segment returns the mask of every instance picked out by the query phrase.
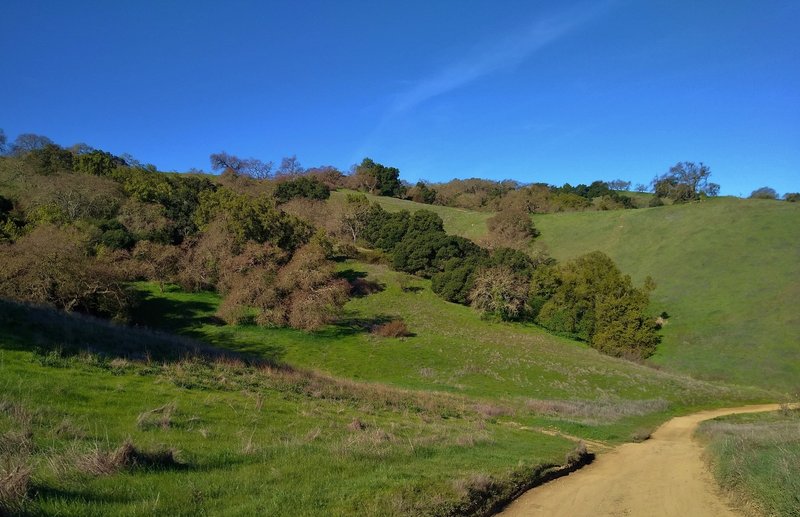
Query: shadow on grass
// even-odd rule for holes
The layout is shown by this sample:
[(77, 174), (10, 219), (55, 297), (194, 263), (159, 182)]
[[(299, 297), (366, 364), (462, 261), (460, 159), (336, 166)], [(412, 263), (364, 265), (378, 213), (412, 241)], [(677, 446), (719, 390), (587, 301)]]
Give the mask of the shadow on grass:
[[(217, 334), (213, 340), (193, 329), (178, 328), (184, 335), (175, 335), (145, 328), (127, 326), (81, 314), (63, 312), (50, 308), (0, 299), (0, 340), (5, 348), (26, 351), (33, 351), (45, 356), (54, 353), (63, 358), (87, 352), (110, 358), (166, 362), (179, 361), (188, 357), (201, 357), (207, 359), (234, 359), (257, 365), (281, 366), (282, 348), (259, 343), (257, 348), (251, 343), (237, 339), (233, 332)], [(176, 323), (178, 315), (169, 322)], [(169, 307), (177, 311), (178, 307)]]
[(221, 330), (213, 333), (205, 333), (198, 331), (189, 331), (184, 334), (208, 343), (216, 347), (237, 352), (250, 356), (255, 356), (267, 361), (270, 364), (281, 364), (286, 352), (284, 347), (273, 343), (269, 343), (262, 340), (258, 340), (243, 338), (237, 335), (236, 331), (232, 330)]
[(209, 301), (195, 300), (178, 300), (162, 296), (158, 296), (148, 291), (137, 290), (135, 306), (131, 314), (131, 323), (176, 332), (181, 332), (205, 324), (219, 324), (220, 320), (215, 315), (217, 305)]
[[(77, 489), (57, 488), (39, 484), (35, 484), (31, 487), (30, 496), (39, 503), (43, 501), (51, 500), (61, 502), (68, 502), (73, 501), (82, 505), (86, 503), (129, 503), (134, 501), (134, 499), (119, 492), (99, 494), (88, 489)], [(43, 515), (37, 511), (21, 515)]]
[(386, 284), (372, 280), (367, 279), (367, 273), (350, 269), (349, 269), (338, 272), (337, 276), (348, 281), (351, 287), (350, 292), (351, 296), (356, 297), (364, 297), (376, 293), (384, 291), (386, 288)]
[[(313, 334), (318, 336), (333, 339), (365, 333), (370, 333), (376, 327), (398, 319), (396, 316), (382, 314), (368, 318), (352, 316), (345, 316), (335, 323)], [(409, 334), (410, 338), (414, 334)]]

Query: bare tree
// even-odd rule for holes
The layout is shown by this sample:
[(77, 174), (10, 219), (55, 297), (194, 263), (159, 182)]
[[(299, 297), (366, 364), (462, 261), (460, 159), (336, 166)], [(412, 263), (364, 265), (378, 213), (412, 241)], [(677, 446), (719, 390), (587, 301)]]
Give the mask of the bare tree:
[(273, 162), (264, 162), (255, 158), (241, 158), (223, 151), (219, 153), (210, 154), (211, 169), (215, 171), (223, 171), (230, 170), (237, 174), (243, 174), (251, 177), (255, 179), (267, 179), (271, 174), (273, 166)]
[(291, 156), (282, 158), (281, 163), (277, 170), (277, 176), (296, 176), (302, 174), (305, 170), (300, 163), (295, 154)]
[(42, 149), (48, 145), (54, 145), (54, 142), (50, 139), (48, 137), (31, 133), (24, 133), (17, 136), (10, 148), (11, 155), (19, 156), (34, 150)]
[(346, 199), (345, 203), (341, 207), (341, 211), (340, 220), (344, 230), (352, 237), (354, 245), (367, 224), (370, 211), (370, 204), (366, 197), (362, 194), (349, 194)]
[(610, 189), (620, 191), (625, 191), (629, 189), (631, 185), (631, 181), (627, 181), (620, 179), (614, 179), (616, 180), (608, 181), (608, 185)]
[(469, 300), (472, 306), (481, 312), (498, 316), (505, 320), (512, 320), (521, 316), (524, 312), (528, 294), (529, 281), (517, 274), (510, 267), (500, 266), (482, 270), (476, 276), (473, 289), (469, 293)]

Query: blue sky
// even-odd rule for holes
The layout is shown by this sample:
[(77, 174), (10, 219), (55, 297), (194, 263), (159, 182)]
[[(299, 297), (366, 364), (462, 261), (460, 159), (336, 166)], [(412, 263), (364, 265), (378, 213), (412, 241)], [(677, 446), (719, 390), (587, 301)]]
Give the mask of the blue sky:
[(445, 181), (455, 177), (510, 178), (525, 182), (576, 183), (619, 178), (645, 183), (677, 161), (705, 161), (724, 194), (742, 195), (767, 184), (782, 193), (800, 189), (800, 2), (729, 0), (632, 0), (577, 2), (507, 1), (303, 2), (25, 1), (5, 0), (0, 18), (0, 45), (4, 54), (0, 84), (0, 126), (11, 139), (23, 131), (44, 134), (64, 145), (81, 142), (119, 154), (126, 152), (166, 170), (208, 169), (208, 154), (219, 151), (277, 161), (294, 153), (305, 166), (329, 164), (345, 169), (365, 156), (400, 168), (403, 179)]

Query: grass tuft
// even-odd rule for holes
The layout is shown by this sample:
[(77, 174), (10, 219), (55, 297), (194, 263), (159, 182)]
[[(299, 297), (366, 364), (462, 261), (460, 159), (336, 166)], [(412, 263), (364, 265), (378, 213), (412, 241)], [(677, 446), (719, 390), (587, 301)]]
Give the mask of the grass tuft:
[(78, 458), (76, 465), (80, 472), (96, 476), (105, 476), (112, 475), (120, 471), (137, 468), (162, 470), (184, 468), (185, 464), (179, 460), (178, 453), (175, 449), (165, 448), (153, 451), (147, 451), (137, 448), (129, 438), (117, 448), (111, 451), (104, 451), (97, 445), (91, 453)]
[(399, 319), (396, 319), (385, 323), (377, 325), (372, 328), (371, 332), (375, 335), (386, 338), (398, 338), (411, 336), (411, 334), (403, 320)]
[(0, 463), (0, 515), (14, 515), (22, 512), (28, 497), (32, 469), (29, 465), (8, 461)]
[(162, 406), (140, 413), (137, 418), (137, 427), (142, 430), (152, 429), (154, 428), (167, 429), (172, 426), (172, 419), (177, 407), (175, 402), (171, 402)]

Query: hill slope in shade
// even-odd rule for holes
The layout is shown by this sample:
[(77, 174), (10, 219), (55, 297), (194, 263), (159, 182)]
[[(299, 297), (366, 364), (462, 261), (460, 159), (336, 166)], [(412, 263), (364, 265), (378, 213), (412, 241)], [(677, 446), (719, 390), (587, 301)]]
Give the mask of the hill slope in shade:
[(648, 274), (654, 278), (658, 286), (652, 297), (653, 310), (668, 312), (670, 316), (659, 351), (653, 359), (656, 363), (707, 379), (718, 379), (796, 391), (800, 372), (800, 205), (782, 202), (720, 198), (699, 203), (650, 209), (586, 213), (548, 214), (534, 217), (535, 224), (542, 233), (538, 244), (562, 261), (593, 250), (601, 250), (609, 255), (639, 284)]

